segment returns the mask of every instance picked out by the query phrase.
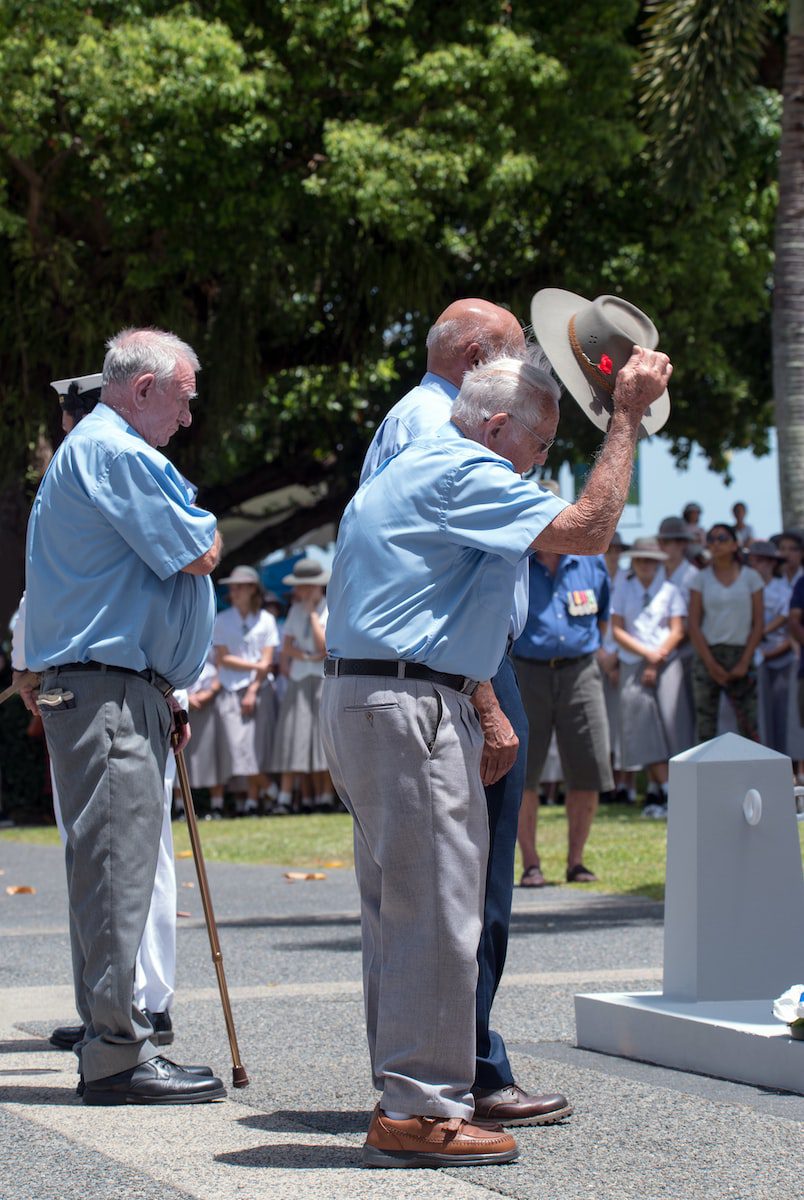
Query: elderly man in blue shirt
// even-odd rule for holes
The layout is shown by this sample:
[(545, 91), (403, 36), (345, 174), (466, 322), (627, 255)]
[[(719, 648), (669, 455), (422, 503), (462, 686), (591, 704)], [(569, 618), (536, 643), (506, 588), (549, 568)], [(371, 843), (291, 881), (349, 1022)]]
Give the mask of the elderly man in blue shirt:
[(109, 341), (100, 402), (60, 446), (43, 478), (29, 521), (26, 555), (27, 612), (24, 652), (29, 669), (41, 673), (39, 695), (26, 697), (41, 713), (60, 797), (67, 838), (66, 859), (76, 1004), (86, 1031), (78, 1046), (85, 1104), (192, 1103), (224, 1096), (223, 1084), (206, 1068), (179, 1067), (160, 1057), (149, 1018), (131, 1003), (136, 956), (150, 904), (162, 826), (163, 779), (173, 721), (172, 690), (188, 686), (199, 675), (210, 645), (215, 607), (210, 575), (221, 553), (215, 518), (195, 505), (186, 481), (159, 450), (182, 427), (190, 426), (198, 360), (193, 350), (174, 335), (156, 330), (129, 329)]
[[(477, 1115), (494, 1113), (495, 1118), (522, 1124), (547, 1124), (569, 1116), (572, 1110), (563, 1094), (531, 1094), (516, 1084), (503, 1037), (490, 1026), (491, 1010), (505, 965), (512, 903), (514, 861), (519, 811), (525, 779), (528, 727), (511, 658), (504, 652), (491, 681), (475, 693), (475, 702), (485, 739), (480, 771), (486, 797), (490, 839), (485, 893), (483, 929), (478, 950), (478, 980), (476, 992), (476, 1071), (474, 1092)], [(470, 298), (453, 302), (436, 320), (427, 335), (427, 371), (422, 380), (385, 416), (366, 454), (361, 475), (361, 484), (384, 461), (417, 437), (433, 436), (448, 419), (466, 372), (481, 363), (504, 354), (523, 357), (527, 345), (520, 324), (510, 312), (481, 298)], [(528, 559), (518, 562), (509, 632), (509, 646), (523, 630), (528, 608)]]
[(540, 887), (545, 885), (536, 840), (540, 777), (547, 757), (552, 731), (556, 732), (567, 791), (568, 852), (566, 878), (571, 883), (593, 883), (597, 877), (581, 861), (597, 806), (599, 792), (613, 789), (609, 729), (602, 674), (598, 662), (609, 613), (610, 589), (608, 574), (603, 556), (561, 555), (540, 550), (530, 559), (530, 588), (529, 611), (525, 629), (514, 645), (514, 658), (531, 731), (527, 758), (526, 781), (519, 821), (519, 843), (523, 858), (522, 886)]
[(672, 367), (664, 355), (636, 347), (616, 380), (609, 433), (582, 497), (571, 506), (521, 475), (544, 461), (558, 423), (558, 389), (551, 377), (521, 359), (502, 358), (478, 367), (464, 379), (449, 422), (433, 437), (416, 440), (382, 463), (359, 490), (343, 517), (328, 595), (330, 615), (321, 724), (325, 749), (337, 791), (354, 816), (356, 870), (361, 896), (365, 1008), (374, 1084), (382, 1094), (363, 1149), (364, 1163), (382, 1167), (507, 1162), (518, 1155), (515, 1140), (499, 1126), (474, 1125), (475, 995), (488, 849), (488, 815), (479, 773), (484, 740), (473, 697), (500, 666), (509, 630), (518, 562), (539, 546), (559, 552), (598, 553), (607, 547), (625, 502), (639, 426), (646, 408), (663, 392)]

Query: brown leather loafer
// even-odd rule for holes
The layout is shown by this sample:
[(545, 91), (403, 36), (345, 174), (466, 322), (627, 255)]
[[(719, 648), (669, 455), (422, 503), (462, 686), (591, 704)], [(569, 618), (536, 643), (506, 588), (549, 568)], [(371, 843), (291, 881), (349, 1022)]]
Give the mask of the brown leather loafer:
[(573, 1110), (566, 1098), (560, 1094), (539, 1095), (526, 1093), (521, 1087), (514, 1083), (508, 1086), (489, 1093), (475, 1091), (475, 1121), (494, 1122), (500, 1125), (515, 1126), (546, 1125), (558, 1122), (570, 1116)]
[(459, 1118), (431, 1118), (416, 1116), (401, 1121), (389, 1119), (378, 1106), (374, 1112), (362, 1153), (362, 1161), (365, 1166), (385, 1168), (433, 1167), (496, 1164), (514, 1161), (519, 1156), (515, 1139), (498, 1126), (479, 1127)]

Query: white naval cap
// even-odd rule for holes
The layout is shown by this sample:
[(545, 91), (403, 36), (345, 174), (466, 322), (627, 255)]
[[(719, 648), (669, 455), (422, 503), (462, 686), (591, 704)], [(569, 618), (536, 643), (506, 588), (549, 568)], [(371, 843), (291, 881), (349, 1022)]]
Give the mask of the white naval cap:
[(101, 388), (103, 378), (102, 373), (98, 373), (79, 377), (73, 377), (52, 381), (50, 385), (60, 397), (70, 394), (79, 395), (85, 392)]

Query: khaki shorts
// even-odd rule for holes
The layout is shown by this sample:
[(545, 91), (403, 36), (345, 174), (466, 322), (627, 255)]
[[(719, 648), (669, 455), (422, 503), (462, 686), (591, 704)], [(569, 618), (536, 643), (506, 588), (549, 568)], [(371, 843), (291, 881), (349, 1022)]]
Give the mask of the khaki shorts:
[(546, 663), (520, 658), (514, 660), (529, 726), (528, 750), (525, 787), (537, 791), (554, 727), (563, 768), (565, 784), (569, 790), (606, 791), (613, 789), (609, 730), (602, 677), (596, 658), (591, 654), (552, 668)]

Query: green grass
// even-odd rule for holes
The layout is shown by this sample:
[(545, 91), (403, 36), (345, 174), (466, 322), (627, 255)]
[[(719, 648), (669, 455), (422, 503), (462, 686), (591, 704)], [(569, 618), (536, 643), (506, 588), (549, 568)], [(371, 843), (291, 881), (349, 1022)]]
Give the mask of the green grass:
[[(201, 822), (201, 835), (205, 856), (210, 861), (257, 864), (262, 863), (313, 869), (350, 868), (353, 864), (351, 818), (344, 813)], [(584, 859), (600, 878), (594, 889), (619, 894), (637, 894), (663, 899), (666, 845), (666, 824), (641, 818), (637, 809), (613, 804), (600, 809), (594, 823)], [(563, 884), (566, 862), (566, 811), (560, 807), (542, 807), (539, 817), (539, 846), (543, 872), (549, 881)], [(22, 827), (0, 832), (0, 843), (23, 842), (44, 845), (58, 845), (59, 839), (55, 828)], [(184, 824), (173, 823), (176, 853), (189, 853), (189, 839)], [(517, 853), (516, 879), (521, 875), (521, 864)], [(799, 823), (799, 834), (804, 837), (804, 823)]]

